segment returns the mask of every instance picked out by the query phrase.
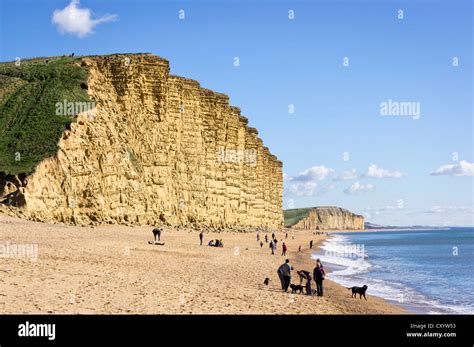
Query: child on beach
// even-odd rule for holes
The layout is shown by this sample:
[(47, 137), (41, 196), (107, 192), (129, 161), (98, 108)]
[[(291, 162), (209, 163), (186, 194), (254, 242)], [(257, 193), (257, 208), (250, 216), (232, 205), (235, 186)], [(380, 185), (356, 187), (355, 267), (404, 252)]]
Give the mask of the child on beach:
[(311, 281), (312, 279), (310, 272), (309, 274), (308, 272), (307, 276), (306, 281), (307, 279), (306, 283), (306, 287), (305, 285), (306, 290), (306, 294), (308, 295), (312, 295)]

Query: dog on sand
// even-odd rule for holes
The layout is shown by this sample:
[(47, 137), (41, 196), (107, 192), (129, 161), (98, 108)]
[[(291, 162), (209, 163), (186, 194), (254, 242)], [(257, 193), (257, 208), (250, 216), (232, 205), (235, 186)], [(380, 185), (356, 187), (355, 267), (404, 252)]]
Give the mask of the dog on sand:
[(294, 284), (290, 284), (290, 287), (292, 291), (292, 293), (297, 293), (298, 291), (301, 295), (303, 292), (304, 287), (301, 285)]
[(362, 296), (363, 296), (366, 301), (366, 292), (369, 286), (365, 285), (361, 287), (354, 286), (352, 287), (348, 287), (346, 288), (352, 291), (352, 295), (351, 296), (352, 298), (356, 298), (357, 294), (359, 294), (361, 300)]

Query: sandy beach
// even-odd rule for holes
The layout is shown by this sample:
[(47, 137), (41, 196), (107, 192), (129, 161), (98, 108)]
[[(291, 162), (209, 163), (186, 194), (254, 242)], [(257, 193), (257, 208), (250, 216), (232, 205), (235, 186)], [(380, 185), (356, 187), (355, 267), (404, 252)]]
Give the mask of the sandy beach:
[[(0, 291), (0, 312), (7, 313), (151, 314), (381, 314), (408, 313), (401, 308), (368, 294), (368, 301), (351, 298), (349, 290), (329, 280), (325, 280), (325, 297), (292, 295), (281, 292), (276, 270), (284, 261), (285, 257), (281, 256), (281, 242), (285, 237), (285, 233), (278, 233), (278, 251), (272, 256), (267, 244), (261, 248), (256, 239), (256, 233), (237, 233), (233, 232), (205, 233), (205, 245), (211, 239), (222, 239), (226, 247), (218, 248), (200, 245), (197, 231), (165, 229), (162, 235), (165, 246), (149, 245), (148, 241), (152, 240), (151, 227), (131, 227), (112, 225), (93, 227), (80, 227), (32, 222), (0, 214), (0, 242), (2, 246), (0, 273), (2, 284)], [(304, 269), (312, 271), (314, 265), (309, 248), (309, 241), (314, 239), (314, 248), (327, 236), (298, 231), (290, 234), (286, 240), (289, 252), (287, 256), (296, 270)], [(35, 254), (23, 254), (19, 257), (13, 255), (11, 250), (20, 245), (30, 245)], [(271, 278), (270, 286), (263, 286), (265, 277)], [(291, 282), (299, 282), (295, 272)], [(303, 251), (297, 252), (300, 244)]]

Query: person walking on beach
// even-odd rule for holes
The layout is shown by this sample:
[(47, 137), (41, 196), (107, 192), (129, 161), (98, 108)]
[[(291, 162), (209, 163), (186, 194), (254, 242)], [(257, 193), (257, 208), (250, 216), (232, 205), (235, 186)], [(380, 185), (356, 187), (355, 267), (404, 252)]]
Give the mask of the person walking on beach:
[(199, 235), (200, 243), (201, 247), (203, 244), (203, 238), (204, 236), (202, 230)]
[(260, 240), (260, 236), (258, 232), (256, 238), (257, 236), (257, 242), (261, 241)]
[(310, 240), (309, 246), (311, 250), (313, 247), (313, 240)]
[(274, 240), (270, 241), (269, 246), (271, 250), (271, 254), (274, 255), (274, 252), (275, 248), (274, 250), (275, 245), (274, 245), (273, 241)]
[(265, 234), (265, 243), (268, 243), (268, 236), (269, 235)]
[(323, 282), (325, 274), (325, 272), (320, 262), (317, 261), (314, 270), (313, 276), (316, 283), (317, 296), (323, 296)]
[(260, 242), (260, 247), (262, 248), (264, 243), (261, 241)]
[(280, 279), (282, 282), (282, 288), (286, 293), (291, 282), (291, 272), (293, 268), (290, 264), (290, 263), (289, 259), (286, 259), (284, 264), (283, 264), (279, 267), (277, 272), (282, 274), (281, 275)]
[(286, 256), (287, 248), (286, 244), (285, 243), (284, 241), (282, 244), (282, 256)]
[(285, 237), (287, 240), (288, 236), (288, 232), (286, 232)]
[(275, 237), (275, 234), (273, 232), (272, 234), (272, 238), (274, 241)]

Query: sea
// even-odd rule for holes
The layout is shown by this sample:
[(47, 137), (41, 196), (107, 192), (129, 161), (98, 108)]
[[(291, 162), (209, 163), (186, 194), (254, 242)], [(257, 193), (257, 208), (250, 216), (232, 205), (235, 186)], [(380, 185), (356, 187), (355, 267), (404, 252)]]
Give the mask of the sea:
[(346, 287), (368, 285), (367, 294), (377, 296), (401, 306), (414, 313), (425, 314), (474, 314), (474, 228), (460, 227), (451, 228), (415, 230), (347, 232), (331, 234), (318, 251), (313, 254), (313, 258), (320, 258), (325, 268), (330, 269), (326, 277)]

